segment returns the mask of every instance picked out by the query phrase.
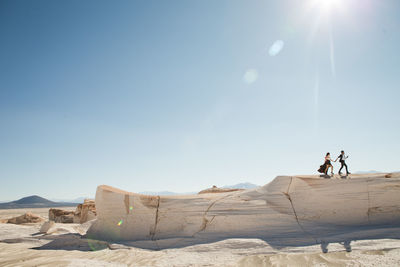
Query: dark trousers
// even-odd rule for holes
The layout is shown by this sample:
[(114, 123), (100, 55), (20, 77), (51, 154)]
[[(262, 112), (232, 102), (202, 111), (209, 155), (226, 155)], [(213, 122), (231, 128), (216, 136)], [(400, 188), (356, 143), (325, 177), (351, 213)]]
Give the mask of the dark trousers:
[(345, 162), (346, 161), (340, 161), (341, 165), (341, 168), (339, 169), (339, 173), (341, 173), (342, 168), (345, 167), (347, 175), (349, 173), (348, 170), (348, 168)]

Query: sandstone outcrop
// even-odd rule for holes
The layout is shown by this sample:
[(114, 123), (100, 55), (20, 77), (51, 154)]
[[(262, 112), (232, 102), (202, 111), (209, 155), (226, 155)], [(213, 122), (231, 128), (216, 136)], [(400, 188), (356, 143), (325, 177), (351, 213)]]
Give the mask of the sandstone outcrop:
[(34, 223), (39, 223), (44, 221), (45, 219), (37, 215), (28, 212), (24, 214), (19, 216), (8, 219), (3, 220), (3, 223), (19, 224)]
[(67, 211), (59, 209), (49, 209), (49, 221), (53, 221), (57, 223), (74, 223), (74, 211)]
[(300, 239), (305, 244), (321, 244), (333, 236), (340, 236), (344, 229), (354, 229), (354, 239), (359, 238), (368, 233), (368, 227), (373, 225), (375, 229), (390, 229), (390, 225), (400, 225), (400, 173), (392, 173), (389, 178), (386, 174), (351, 175), (351, 179), (334, 178), (326, 179), (316, 176), (279, 176), (267, 185), (248, 190), (217, 193), (209, 193), (181, 196), (150, 196), (128, 192), (104, 185), (97, 187), (96, 198), (97, 219), (88, 232), (89, 236), (100, 239), (142, 242), (152, 241), (158, 248), (163, 246), (163, 240), (174, 240), (174, 246), (190, 242), (205, 242), (227, 238), (259, 238), (281, 246)]
[(49, 221), (52, 221), (58, 223), (81, 223), (81, 224), (94, 219), (96, 218), (96, 214), (95, 201), (90, 199), (85, 199), (83, 204), (79, 204), (76, 209), (75, 211), (69, 211), (58, 209), (50, 209), (49, 212)]
[(85, 199), (83, 204), (79, 204), (76, 209), (74, 215), (74, 222), (77, 223), (81, 223), (81, 224), (94, 219), (96, 218), (96, 214), (95, 201), (91, 199)]

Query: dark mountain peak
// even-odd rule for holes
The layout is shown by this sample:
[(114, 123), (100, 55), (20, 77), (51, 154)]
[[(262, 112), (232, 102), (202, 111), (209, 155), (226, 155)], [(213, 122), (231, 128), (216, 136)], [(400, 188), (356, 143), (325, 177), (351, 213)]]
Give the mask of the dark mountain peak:
[(32, 196), (25, 197), (15, 201), (4, 203), (0, 203), (0, 209), (9, 209), (28, 208), (34, 208), (55, 207), (75, 206), (80, 203), (60, 202), (54, 202), (36, 195), (32, 195)]
[(36, 195), (32, 195), (32, 196), (25, 197), (15, 201), (13, 201), (13, 203), (18, 204), (48, 204), (55, 203), (46, 199)]

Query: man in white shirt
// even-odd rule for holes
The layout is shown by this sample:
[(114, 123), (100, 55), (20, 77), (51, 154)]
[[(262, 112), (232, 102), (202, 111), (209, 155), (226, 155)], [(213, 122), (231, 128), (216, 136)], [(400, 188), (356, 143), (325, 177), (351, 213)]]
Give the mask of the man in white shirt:
[(345, 160), (349, 157), (347, 156), (345, 156), (345, 154), (343, 150), (342, 150), (340, 155), (339, 155), (335, 161), (335, 162), (339, 159), (340, 164), (341, 162), (341, 168), (339, 169), (339, 173), (337, 174), (341, 175), (341, 171), (344, 166), (346, 170), (346, 175), (352, 174), (348, 171), (348, 167), (346, 163), (345, 164)]

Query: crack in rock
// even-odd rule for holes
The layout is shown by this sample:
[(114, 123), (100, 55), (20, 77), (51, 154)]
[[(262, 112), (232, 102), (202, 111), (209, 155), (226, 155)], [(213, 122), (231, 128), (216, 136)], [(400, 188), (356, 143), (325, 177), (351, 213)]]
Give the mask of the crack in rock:
[(318, 244), (318, 242), (316, 238), (310, 233), (306, 231), (300, 223), (295, 209), (293, 203), (293, 202), (289, 193), (291, 184), (292, 184), (293, 177), (292, 176), (288, 187), (287, 192), (283, 192), (283, 193), (288, 199), (291, 205), (296, 221), (299, 226), (304, 233), (305, 233), (315, 240), (316, 244)]
[(217, 215), (213, 215), (212, 219), (210, 221), (206, 219), (207, 214), (209, 211), (216, 203), (217, 202), (228, 197), (232, 195), (233, 194), (229, 194), (216, 200), (211, 203), (205, 212), (204, 211), (203, 218), (202, 225), (201, 225), (199, 230), (192, 235), (192, 237), (201, 232), (205, 230), (208, 224), (209, 224), (213, 221), (216, 216)]
[(129, 214), (129, 195), (127, 194), (125, 194), (124, 201), (126, 212), (126, 214)]
[(153, 228), (150, 232), (151, 240), (155, 240), (155, 236), (158, 222), (159, 218), (158, 220), (159, 209), (160, 201), (160, 196), (157, 196), (156, 214), (155, 219), (155, 223)]
[(371, 223), (370, 218), (371, 209), (370, 206), (370, 199), (369, 184), (367, 179), (366, 183), (367, 189), (368, 203), (368, 207), (367, 214), (368, 224), (370, 224)]

